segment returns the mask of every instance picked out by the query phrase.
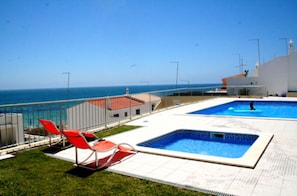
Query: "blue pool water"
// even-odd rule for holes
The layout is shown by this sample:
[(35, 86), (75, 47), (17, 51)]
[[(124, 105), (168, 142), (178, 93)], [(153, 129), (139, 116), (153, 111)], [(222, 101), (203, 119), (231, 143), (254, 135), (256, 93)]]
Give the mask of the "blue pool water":
[(168, 150), (183, 152), (221, 157), (230, 158), (238, 158), (242, 157), (245, 153), (256, 140), (258, 137), (258, 135), (246, 134), (233, 133), (211, 132), (207, 131), (187, 130), (177, 130), (156, 138), (137, 144), (139, 146), (161, 149)]
[(217, 106), (212, 107), (201, 110), (190, 112), (190, 114), (205, 114), (209, 115), (228, 116), (239, 116), (256, 117), (279, 118), (286, 118), (297, 119), (297, 102), (293, 101), (254, 101), (254, 106), (256, 110), (250, 110), (250, 101), (235, 101), (228, 103)]

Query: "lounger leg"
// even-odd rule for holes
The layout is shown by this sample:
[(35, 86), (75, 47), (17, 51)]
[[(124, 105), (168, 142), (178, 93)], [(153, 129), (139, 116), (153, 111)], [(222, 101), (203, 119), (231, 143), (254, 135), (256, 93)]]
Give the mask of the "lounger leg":
[(53, 145), (50, 143), (52, 143), (51, 140), (51, 134), (49, 134), (49, 146)]
[(61, 134), (61, 138), (63, 145), (64, 148), (65, 146), (65, 139)]
[(75, 147), (75, 151), (76, 161), (76, 165), (78, 165), (78, 151), (77, 147)]
[(95, 161), (96, 167), (97, 169), (99, 165), (98, 161), (99, 162), (97, 155), (97, 152), (95, 152)]

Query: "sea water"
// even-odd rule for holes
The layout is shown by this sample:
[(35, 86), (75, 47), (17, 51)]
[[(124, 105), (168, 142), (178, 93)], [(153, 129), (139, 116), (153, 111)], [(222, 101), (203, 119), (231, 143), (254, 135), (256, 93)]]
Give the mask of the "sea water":
[[(23, 115), (24, 127), (34, 127), (40, 125), (36, 118), (48, 118), (54, 121), (59, 122), (60, 116), (64, 122), (68, 121), (65, 108), (61, 111), (60, 104), (55, 104), (55, 103), (44, 105), (46, 104), (37, 104), (36, 102), (56, 101), (69, 100), (91, 98), (97, 98), (111, 96), (118, 96), (126, 94), (126, 89), (129, 88), (129, 94), (134, 94), (141, 93), (164, 90), (176, 89), (176, 85), (143, 85), (139, 86), (120, 86), (98, 87), (63, 88), (35, 89), (6, 90), (0, 90), (0, 113), (22, 113)], [(190, 85), (178, 85), (179, 89), (183, 88), (187, 88), (196, 89), (199, 91), (208, 91), (211, 87), (214, 88), (220, 86), (219, 84), (194, 84)], [(25, 104), (28, 103), (28, 106), (18, 107), (5, 107), (5, 105), (10, 104)], [(70, 102), (69, 105), (62, 105), (69, 107), (73, 104), (77, 104), (81, 102)], [(35, 103), (33, 108), (30, 103)]]
[[(38, 89), (31, 89), (9, 90), (0, 90), (0, 105), (8, 104), (27, 103), (50, 101), (64, 100), (71, 99), (90, 98), (99, 97), (113, 96), (122, 95), (126, 94), (126, 90), (128, 87), (130, 95), (131, 94), (141, 93), (145, 92), (163, 90), (175, 89), (177, 85), (150, 85), (128, 86), (117, 86), (95, 87), (89, 87), (65, 88), (60, 88)], [(178, 85), (178, 88), (188, 88), (211, 87), (220, 86), (220, 84), (192, 84), (190, 85)], [(206, 88), (201, 90), (207, 90)]]

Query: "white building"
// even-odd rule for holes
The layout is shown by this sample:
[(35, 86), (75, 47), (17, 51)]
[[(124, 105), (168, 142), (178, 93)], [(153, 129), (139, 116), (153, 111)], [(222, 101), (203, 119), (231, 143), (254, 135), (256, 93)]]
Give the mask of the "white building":
[(250, 78), (249, 76), (240, 78), (227, 78), (227, 91), (229, 95), (239, 95), (240, 93), (239, 91), (246, 88), (249, 92), (249, 94), (264, 95), (285, 96), (289, 92), (297, 92), (297, 53), (294, 49), (294, 43), (290, 39), (289, 46), (288, 56), (280, 56), (275, 58), (268, 62), (261, 65), (256, 64), (256, 69), (252, 71), (252, 75)]
[(74, 106), (67, 109), (67, 113), (68, 125), (67, 129), (75, 129), (84, 130), (91, 129), (104, 126), (111, 123), (120, 121), (131, 118), (131, 117), (148, 113), (155, 109), (160, 102), (161, 102), (161, 98), (153, 95), (148, 94), (128, 95), (128, 94), (124, 96), (107, 98), (93, 100), (89, 100)]
[(4, 114), (0, 114), (0, 147), (14, 144), (20, 144), (24, 143), (24, 132), (23, 119), (23, 115), (18, 113), (2, 113)]

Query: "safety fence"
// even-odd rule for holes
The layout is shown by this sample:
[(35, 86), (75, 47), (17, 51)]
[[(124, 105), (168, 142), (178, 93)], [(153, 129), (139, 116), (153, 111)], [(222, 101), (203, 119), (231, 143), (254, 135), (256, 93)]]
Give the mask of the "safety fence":
[[(33, 146), (46, 144), (49, 140), (49, 136), (48, 132), (44, 130), (38, 119), (48, 119), (54, 122), (59, 129), (75, 129), (94, 132), (106, 129), (115, 126), (120, 125), (133, 119), (148, 115), (154, 112), (167, 109), (182, 104), (192, 102), (196, 102), (202, 99), (210, 98), (208, 96), (226, 96), (226, 92), (218, 90), (222, 86), (212, 86), (200, 88), (183, 88), (159, 91), (153, 91), (137, 94), (127, 94), (119, 96), (90, 98), (88, 99), (79, 99), (55, 101), (18, 104), (0, 105), (0, 153), (15, 151)], [(56, 135), (56, 140), (60, 137)]]

